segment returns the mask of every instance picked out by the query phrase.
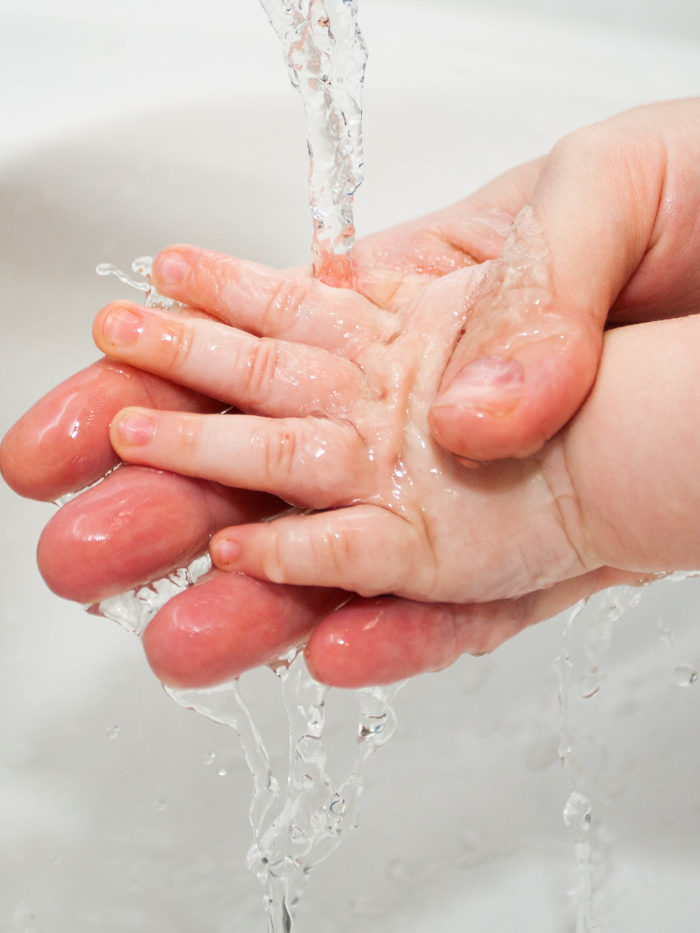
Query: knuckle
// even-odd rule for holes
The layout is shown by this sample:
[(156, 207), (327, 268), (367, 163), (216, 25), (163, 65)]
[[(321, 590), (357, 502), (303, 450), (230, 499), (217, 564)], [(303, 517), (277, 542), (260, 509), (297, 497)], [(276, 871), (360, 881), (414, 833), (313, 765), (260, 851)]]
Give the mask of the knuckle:
[(260, 324), (260, 332), (267, 336), (282, 336), (288, 333), (294, 326), (301, 314), (307, 298), (309, 286), (306, 281), (291, 279), (284, 279), (264, 308)]
[(326, 567), (329, 573), (336, 578), (347, 575), (348, 568), (352, 567), (357, 556), (357, 545), (356, 536), (347, 528), (335, 528), (329, 525), (324, 531), (311, 539), (311, 552), (316, 563), (320, 566)]
[(274, 340), (262, 338), (255, 342), (248, 354), (243, 371), (243, 382), (246, 397), (252, 402), (264, 400), (269, 394), (273, 386), (279, 365), (279, 349)]
[(271, 582), (277, 584), (285, 584), (288, 582), (287, 563), (286, 557), (288, 548), (285, 535), (275, 534), (272, 539), (271, 546), (267, 548), (263, 560), (263, 568), (266, 578)]
[(202, 427), (199, 417), (185, 415), (177, 418), (175, 432), (179, 449), (182, 453), (189, 454), (195, 454), (199, 451), (202, 440)]
[(169, 317), (163, 323), (160, 339), (165, 365), (169, 372), (178, 373), (185, 369), (192, 354), (194, 339), (194, 331), (190, 322)]
[(276, 481), (287, 480), (293, 476), (296, 464), (302, 445), (298, 427), (294, 424), (283, 425), (273, 422), (268, 429), (268, 435), (265, 439), (264, 448), (264, 468), (268, 476)]
[(577, 159), (581, 153), (589, 147), (585, 135), (586, 131), (582, 129), (577, 129), (562, 137), (557, 141), (549, 152), (546, 158), (547, 165), (565, 166), (573, 159)]
[(600, 151), (601, 145), (606, 139), (605, 129), (602, 124), (593, 124), (588, 126), (576, 129), (568, 133), (558, 140), (552, 148), (546, 161), (557, 167), (567, 169), (583, 160), (595, 155)]
[(190, 269), (193, 295), (209, 300), (224, 293), (235, 271), (235, 259), (210, 249), (197, 249), (197, 261), (191, 264)]
[(548, 155), (545, 162), (546, 169), (553, 172), (554, 177), (569, 175), (573, 172), (584, 172), (592, 179), (601, 170), (605, 177), (612, 175), (621, 181), (624, 177), (630, 151), (634, 151), (629, 144), (628, 134), (611, 134), (608, 120), (579, 128), (567, 134), (557, 141)]

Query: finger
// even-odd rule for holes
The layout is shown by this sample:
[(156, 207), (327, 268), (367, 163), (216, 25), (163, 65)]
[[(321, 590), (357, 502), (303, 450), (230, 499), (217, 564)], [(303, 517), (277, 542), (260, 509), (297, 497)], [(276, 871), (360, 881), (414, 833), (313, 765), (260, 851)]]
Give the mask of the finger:
[(123, 460), (211, 480), (234, 487), (269, 492), (293, 504), (317, 508), (326, 508), (366, 495), (371, 488), (374, 463), (359, 434), (350, 423), (312, 417), (275, 419), (244, 415), (197, 415), (129, 408), (119, 413), (112, 424), (111, 435), (113, 445)]
[(106, 306), (98, 315), (92, 329), (97, 346), (110, 356), (246, 410), (274, 416), (328, 413), (330, 407), (341, 407), (363, 395), (362, 371), (352, 363), (318, 348), (271, 339), (254, 337), (245, 332), (206, 318), (147, 309), (130, 302), (117, 302)]
[(217, 530), (230, 524), (253, 521), (280, 511), (280, 502), (266, 495), (227, 489), (202, 481), (144, 468), (125, 465), (62, 507), (45, 527), (38, 544), (37, 558), (40, 571), (49, 587), (60, 596), (85, 604), (94, 603), (165, 575), (177, 568), (186, 566), (197, 556), (206, 551), (210, 538)]
[(212, 401), (147, 373), (103, 359), (72, 376), (42, 398), (12, 426), (0, 443), (0, 469), (5, 480), (19, 495), (51, 502), (65, 494), (82, 488), (99, 479), (115, 466), (119, 459), (109, 440), (109, 424), (120, 409), (128, 405), (146, 405), (190, 411), (213, 411), (217, 406)]
[(307, 666), (317, 680), (336, 686), (350, 688), (395, 682), (423, 672), (440, 670), (450, 665), (463, 653), (480, 654), (490, 652), (526, 627), (549, 618), (598, 591), (614, 585), (640, 583), (639, 575), (608, 568), (602, 568), (547, 589), (515, 599), (463, 605), (419, 603), (387, 596), (369, 600), (355, 598), (325, 618), (313, 630), (305, 650)]
[(529, 205), (518, 216), (474, 306), (464, 334), (446, 370), (440, 391), (431, 413), (431, 427), (438, 442), (459, 456), (479, 460), (531, 454), (563, 426), (582, 402), (594, 381), (607, 313), (644, 254), (653, 229), (663, 178), (664, 153), (661, 138), (629, 115), (580, 131), (559, 143), (545, 161)]
[(493, 180), (470, 196), (449, 207), (362, 238), (353, 246), (352, 257), (355, 289), (381, 307), (397, 311), (412, 299), (429, 281), (444, 276), (461, 268), (495, 258), (500, 252), (506, 235), (517, 213), (529, 202), (540, 171), (541, 160), (518, 166)]
[(337, 587), (366, 596), (405, 590), (409, 578), (415, 580), (421, 574), (405, 557), (412, 552), (411, 526), (398, 515), (378, 506), (359, 505), (330, 512), (280, 517), (273, 522), (239, 526), (221, 531), (211, 540), (210, 551), (214, 563), (221, 569), (234, 570), (277, 583)]
[(179, 244), (162, 251), (153, 262), (153, 279), (158, 290), (171, 297), (207, 311), (224, 321), (258, 336), (278, 338), (331, 350), (340, 354), (353, 355), (372, 342), (390, 335), (396, 329), (392, 315), (375, 307), (355, 291), (330, 287), (300, 272), (288, 273), (212, 251)]
[(347, 595), (331, 589), (305, 589), (273, 585), (238, 574), (229, 574), (214, 570), (191, 587), (168, 602), (150, 622), (143, 636), (143, 643), (148, 661), (157, 677), (168, 685), (183, 688), (206, 687), (237, 676), (247, 670), (273, 661), (294, 646), (304, 641), (313, 625), (345, 599)]

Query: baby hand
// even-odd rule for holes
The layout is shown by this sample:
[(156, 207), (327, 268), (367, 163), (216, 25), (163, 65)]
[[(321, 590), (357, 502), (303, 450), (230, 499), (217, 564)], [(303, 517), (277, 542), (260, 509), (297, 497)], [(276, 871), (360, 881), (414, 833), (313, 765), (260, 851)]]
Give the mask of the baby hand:
[(217, 533), (210, 548), (216, 565), (276, 582), (332, 586), (370, 596), (389, 592), (417, 600), (460, 603), (518, 596), (586, 572), (602, 563), (584, 555), (558, 501), (569, 493), (564, 466), (554, 447), (538, 459), (495, 463), (478, 471), (467, 470), (432, 440), (427, 418), (445, 366), (464, 328), (487, 267), (466, 267), (426, 285), (395, 315), (381, 310), (357, 293), (240, 263), (240, 323), (260, 337), (205, 318), (148, 310), (124, 303), (109, 306), (99, 314), (94, 330), (97, 344), (111, 356), (166, 377), (237, 407), (247, 414), (203, 415), (126, 408), (112, 423), (112, 442), (122, 459), (236, 486), (270, 492), (313, 514), (293, 512), (270, 522), (237, 526)]

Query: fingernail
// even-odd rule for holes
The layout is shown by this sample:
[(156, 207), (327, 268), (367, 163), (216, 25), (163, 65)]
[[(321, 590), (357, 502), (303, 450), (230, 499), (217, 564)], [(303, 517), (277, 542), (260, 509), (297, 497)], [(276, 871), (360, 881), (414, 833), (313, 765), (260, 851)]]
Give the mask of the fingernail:
[(504, 416), (510, 413), (517, 405), (523, 395), (524, 374), (522, 368), (516, 361), (493, 356), (477, 358), (459, 371), (447, 388), (436, 401), (436, 406), (467, 408), (498, 416)]
[(222, 537), (217, 537), (212, 542), (210, 546), (210, 551), (213, 562), (218, 567), (223, 569), (236, 563), (241, 556), (242, 550), (239, 543), (228, 538)]
[(124, 415), (116, 421), (114, 426), (122, 443), (132, 446), (144, 446), (153, 438), (156, 428), (155, 422), (149, 417), (139, 413)]
[(143, 319), (141, 315), (123, 306), (119, 306), (112, 309), (103, 320), (102, 327), (103, 332), (112, 343), (127, 346), (135, 343), (143, 331)]
[(184, 281), (189, 269), (189, 265), (184, 257), (180, 254), (176, 252), (169, 252), (157, 260), (154, 270), (157, 281), (161, 284), (167, 286), (172, 286), (177, 285)]

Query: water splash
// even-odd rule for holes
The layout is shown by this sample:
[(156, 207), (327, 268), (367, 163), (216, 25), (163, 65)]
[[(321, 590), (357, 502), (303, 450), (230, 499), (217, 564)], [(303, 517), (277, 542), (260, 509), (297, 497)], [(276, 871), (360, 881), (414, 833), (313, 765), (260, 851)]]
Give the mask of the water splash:
[(253, 780), (253, 795), (248, 813), (254, 838), (247, 857), (248, 868), (264, 886), (264, 902), (269, 933), (289, 933), (292, 929), (294, 913), (314, 867), (330, 855), (359, 823), (359, 807), (365, 764), (370, 755), (390, 738), (397, 722), (390, 704), (402, 684), (356, 691), (359, 709), (359, 725), (355, 760), (348, 776), (338, 786), (331, 780), (324, 736), (328, 687), (315, 681), (306, 668), (302, 653), (292, 652), (277, 665), (274, 671), (280, 684), (288, 728), (288, 769), (285, 787), (273, 772), (267, 747), (236, 680), (208, 690), (181, 690), (166, 688), (166, 692), (178, 703), (234, 730), (238, 736)]
[(159, 610), (172, 598), (193, 584), (211, 568), (211, 560), (207, 552), (194, 560), (186, 567), (178, 568), (165, 577), (113, 597), (104, 600), (96, 606), (87, 607), (93, 612), (115, 622), (127, 631), (138, 636), (142, 635), (147, 625)]
[(354, 241), (353, 197), (364, 175), (362, 136), (362, 98), (367, 52), (357, 21), (358, 0), (261, 0), (262, 5), (282, 44), (291, 82), (300, 93), (306, 116), (309, 159), (309, 186), (313, 229), (312, 252), (314, 275), (332, 284), (352, 285), (352, 271), (348, 253)]
[(128, 273), (112, 263), (104, 262), (97, 265), (95, 270), (98, 275), (105, 277), (111, 275), (115, 276), (121, 282), (147, 295), (144, 303), (146, 307), (154, 307), (166, 310), (187, 307), (184, 304), (160, 294), (151, 281), (151, 276), (153, 259), (149, 256), (143, 256), (135, 259), (132, 263), (132, 274)]

